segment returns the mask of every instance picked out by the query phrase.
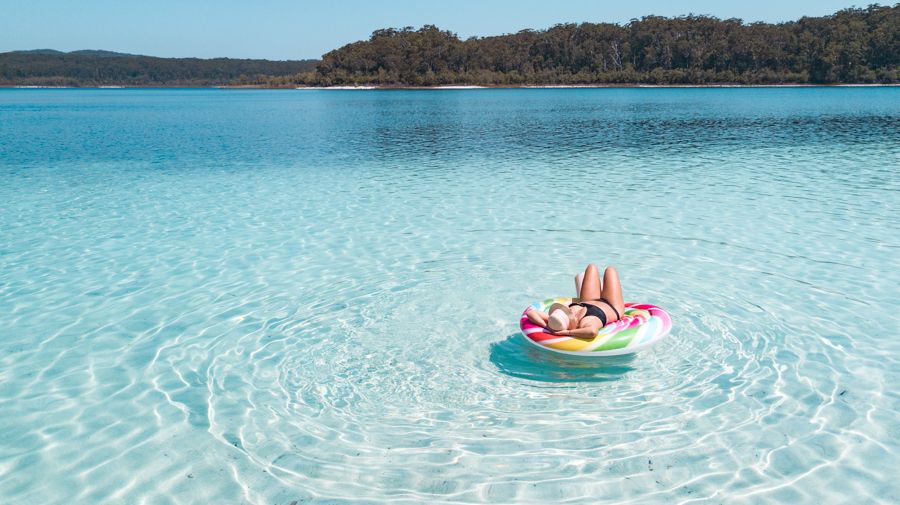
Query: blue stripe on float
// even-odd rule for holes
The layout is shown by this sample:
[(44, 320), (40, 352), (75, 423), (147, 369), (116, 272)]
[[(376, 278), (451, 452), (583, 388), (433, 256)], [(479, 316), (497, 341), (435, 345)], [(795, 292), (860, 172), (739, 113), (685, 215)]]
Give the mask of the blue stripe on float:
[(655, 317), (651, 317), (640, 327), (645, 328), (645, 332), (643, 335), (639, 344), (642, 344), (646, 342), (651, 341), (658, 335), (660, 327), (660, 323), (659, 319)]

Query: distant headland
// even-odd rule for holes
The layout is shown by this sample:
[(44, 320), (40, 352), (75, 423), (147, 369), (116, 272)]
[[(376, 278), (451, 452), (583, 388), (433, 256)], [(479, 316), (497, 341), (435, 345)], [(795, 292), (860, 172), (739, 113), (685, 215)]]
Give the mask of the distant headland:
[(544, 30), (523, 30), (518, 33), (465, 39), (432, 25), (376, 30), (368, 40), (351, 43), (325, 54), (321, 60), (280, 61), (239, 59), (160, 58), (103, 51), (64, 52), (49, 50), (0, 52), (0, 86), (135, 87), (214, 86), (282, 88), (289, 87), (406, 87), (687, 85), (733, 85), (900, 84), (900, 4), (841, 10), (832, 15), (775, 24), (690, 15), (671, 18), (648, 16), (624, 24), (602, 23), (560, 24)]
[(283, 84), (314, 71), (319, 60), (280, 61), (220, 58), (210, 59), (188, 58), (164, 58), (94, 50), (64, 52), (44, 49), (37, 50), (0, 53), (0, 86), (77, 87), (105, 87), (109, 86), (156, 87)]

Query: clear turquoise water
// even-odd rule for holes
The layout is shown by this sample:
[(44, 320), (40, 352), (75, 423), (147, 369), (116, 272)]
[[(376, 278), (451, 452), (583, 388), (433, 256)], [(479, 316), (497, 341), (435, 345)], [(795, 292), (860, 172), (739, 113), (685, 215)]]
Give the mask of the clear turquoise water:
[[(5, 503), (587, 503), (898, 503), (900, 461), (900, 261), (900, 88), (843, 89), (673, 89), (390, 91), (0, 90), (0, 502)], [(627, 300), (653, 302), (672, 313), (675, 328), (667, 341), (634, 356), (594, 362), (549, 354), (525, 343), (516, 328), (521, 309), (539, 298), (572, 292), (572, 275), (590, 261), (619, 267)]]

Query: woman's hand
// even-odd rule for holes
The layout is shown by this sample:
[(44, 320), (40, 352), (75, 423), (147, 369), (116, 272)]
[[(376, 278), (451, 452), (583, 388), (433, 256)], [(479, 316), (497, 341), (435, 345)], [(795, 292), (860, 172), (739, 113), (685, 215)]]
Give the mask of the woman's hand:
[(541, 311), (536, 310), (530, 307), (526, 312), (526, 316), (532, 323), (542, 327), (547, 328), (548, 323), (549, 319), (549, 315)]
[(554, 332), (554, 331), (548, 329), (552, 334), (590, 340), (596, 337), (600, 328), (595, 325), (588, 325), (588, 326), (579, 328), (572, 330), (563, 330)]

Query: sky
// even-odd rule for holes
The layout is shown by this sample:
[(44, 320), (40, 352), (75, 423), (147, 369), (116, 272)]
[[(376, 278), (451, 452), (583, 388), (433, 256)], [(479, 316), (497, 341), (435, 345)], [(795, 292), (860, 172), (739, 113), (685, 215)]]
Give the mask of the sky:
[(216, 57), (286, 59), (318, 58), (327, 51), (354, 41), (366, 39), (377, 28), (432, 25), (457, 33), (462, 38), (513, 33), (526, 28), (542, 29), (563, 22), (609, 22), (622, 23), (647, 15), (675, 16), (692, 13), (755, 21), (777, 22), (793, 20), (803, 16), (821, 16), (855, 5), (863, 6), (874, 2), (845, 0), (697, 0), (675, 1), (653, 0), (445, 0), (440, 2), (425, 0), (317, 0), (313, 1), (265, 0), (0, 0), (0, 52), (28, 49), (55, 49), (59, 50), (98, 49), (165, 57)]

